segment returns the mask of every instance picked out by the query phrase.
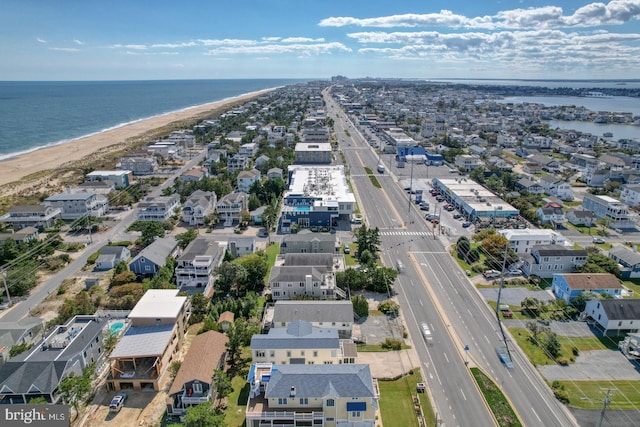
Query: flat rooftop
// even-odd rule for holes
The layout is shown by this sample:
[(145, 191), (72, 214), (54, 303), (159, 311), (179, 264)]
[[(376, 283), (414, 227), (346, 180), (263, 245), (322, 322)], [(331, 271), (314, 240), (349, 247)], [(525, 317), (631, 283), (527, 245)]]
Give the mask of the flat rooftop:
[(175, 289), (149, 289), (138, 302), (129, 314), (129, 318), (166, 318), (170, 317), (177, 318), (187, 298), (186, 296), (177, 296), (179, 290)]

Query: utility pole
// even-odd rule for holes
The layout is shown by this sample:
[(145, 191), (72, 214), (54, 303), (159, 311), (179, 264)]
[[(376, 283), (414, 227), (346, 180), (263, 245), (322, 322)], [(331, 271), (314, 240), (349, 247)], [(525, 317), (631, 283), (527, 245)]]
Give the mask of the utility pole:
[(610, 403), (610, 395), (611, 389), (607, 389), (607, 392), (604, 398), (602, 407), (600, 417), (597, 424), (597, 427), (601, 427), (602, 426), (603, 418), (604, 420), (607, 405)]

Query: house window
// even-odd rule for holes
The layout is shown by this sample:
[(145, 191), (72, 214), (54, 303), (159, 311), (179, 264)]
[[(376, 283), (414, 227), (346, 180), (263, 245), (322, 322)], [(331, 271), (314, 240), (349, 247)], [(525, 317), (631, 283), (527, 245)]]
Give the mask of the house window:
[(303, 405), (307, 405), (308, 403), (308, 398), (300, 398), (299, 401), (300, 404)]
[(622, 326), (622, 321), (619, 321), (618, 324), (618, 326)]
[(287, 357), (291, 357), (291, 351), (287, 351), (286, 354)]
[(275, 352), (274, 350), (270, 350), (270, 356), (271, 358), (275, 357)]
[(193, 383), (193, 392), (196, 393), (202, 393), (202, 384), (198, 382), (199, 383)]
[(256, 351), (256, 357), (265, 357), (265, 352), (263, 351)]
[(313, 357), (318, 357), (318, 351), (315, 351), (314, 349), (313, 353)]
[(279, 398), (278, 400), (278, 404), (281, 405), (286, 405), (287, 403), (287, 398)]
[(353, 411), (350, 413), (352, 418), (360, 418), (361, 416), (361, 412), (359, 411)]
[(303, 350), (301, 350), (300, 353), (301, 356), (305, 356), (305, 351)]
[(149, 271), (151, 270), (151, 266), (147, 265), (143, 266), (145, 267), (145, 271)]
[(327, 407), (331, 407), (335, 406), (335, 402), (334, 399), (327, 399), (326, 404)]

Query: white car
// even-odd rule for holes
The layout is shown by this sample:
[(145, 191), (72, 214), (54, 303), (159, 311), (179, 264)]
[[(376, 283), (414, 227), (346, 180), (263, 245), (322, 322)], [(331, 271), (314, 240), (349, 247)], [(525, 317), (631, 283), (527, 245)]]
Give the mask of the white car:
[(603, 238), (599, 237), (593, 237), (592, 242), (596, 244), (604, 244), (605, 242), (605, 240)]
[(113, 397), (109, 406), (109, 411), (112, 412), (119, 412), (122, 408), (128, 396), (126, 392), (124, 391), (120, 391)]
[(426, 342), (428, 343), (433, 341), (433, 337), (430, 330), (429, 325), (428, 327), (427, 323), (421, 323), (421, 328), (423, 336)]

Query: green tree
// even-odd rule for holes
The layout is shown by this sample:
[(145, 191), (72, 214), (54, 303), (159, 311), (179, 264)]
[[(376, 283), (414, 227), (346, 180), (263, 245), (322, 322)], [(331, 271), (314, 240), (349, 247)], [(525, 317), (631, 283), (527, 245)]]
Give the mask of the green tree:
[(242, 279), (242, 280), (236, 279), (237, 291), (243, 293), (250, 289), (250, 291), (261, 290), (264, 286), (264, 279), (268, 269), (267, 258), (264, 252), (260, 252), (246, 255), (234, 261), (234, 262), (241, 266), (246, 273)]
[(184, 250), (198, 235), (198, 233), (196, 229), (190, 228), (192, 229), (189, 229), (183, 233), (177, 234), (175, 237), (179, 247)]
[(114, 277), (118, 275), (119, 274), (129, 271), (127, 262), (125, 261), (121, 261), (115, 266), (114, 271)]
[(355, 232), (356, 242), (358, 246), (358, 253), (359, 255), (366, 250), (370, 251), (373, 256), (377, 258), (377, 255), (379, 251), (380, 242), (379, 230), (377, 227), (372, 229), (367, 228), (366, 224), (362, 224)]
[(213, 381), (217, 394), (217, 398), (220, 399), (224, 398), (230, 394), (233, 390), (231, 379), (229, 377), (223, 370), (218, 369), (214, 371)]
[(224, 261), (216, 270), (216, 274), (217, 276), (215, 284), (215, 288), (219, 291), (226, 294), (237, 289), (238, 283), (245, 283), (247, 272), (242, 264), (226, 261)]
[(381, 301), (378, 305), (378, 310), (383, 313), (386, 314), (397, 314), (399, 311), (399, 305), (394, 301), (390, 299), (386, 299), (388, 300)]
[(350, 298), (353, 305), (354, 312), (360, 317), (364, 317), (368, 316), (369, 308), (368, 303), (364, 295), (359, 294)]
[(92, 388), (91, 381), (95, 372), (95, 365), (92, 363), (84, 368), (81, 375), (76, 375), (73, 371), (61, 381), (58, 389), (62, 403), (72, 406), (75, 410), (77, 416), (80, 407), (88, 398)]
[[(512, 249), (507, 249), (509, 242), (506, 237), (499, 234), (494, 234), (486, 237), (482, 240), (481, 244), (483, 252), (486, 254), (486, 258), (485, 263), (489, 269), (494, 269), (502, 272), (503, 266), (507, 268), (518, 260), (518, 257)], [(505, 261), (505, 249), (507, 252), (507, 256)]]
[(549, 330), (546, 330), (542, 342), (542, 346), (547, 353), (552, 356), (553, 359), (557, 358), (560, 354), (561, 349), (561, 345), (558, 339), (557, 334)]
[(616, 277), (620, 277), (620, 270), (617, 262), (613, 259), (598, 252), (589, 254), (584, 265), (579, 268), (579, 272), (584, 273), (609, 273), (615, 275)]
[(44, 405), (49, 404), (49, 403), (45, 397), (40, 396), (38, 397), (34, 397), (29, 399), (28, 402), (29, 405)]
[(30, 290), (36, 286), (38, 277), (36, 273), (38, 267), (34, 259), (23, 260), (19, 265), (12, 266), (7, 270), (6, 281), (7, 286), (10, 290), (10, 294), (13, 296), (23, 296), (28, 294)]
[(156, 237), (164, 237), (165, 233), (165, 229), (161, 223), (157, 221), (136, 221), (128, 227), (127, 231), (137, 231), (141, 232), (141, 236), (137, 242), (142, 246), (146, 247), (154, 241)]
[(196, 293), (191, 296), (191, 316), (189, 320), (189, 324), (194, 324), (202, 322), (207, 313), (208, 309), (209, 301), (202, 293)]
[(217, 414), (211, 407), (209, 401), (201, 404), (187, 408), (183, 427), (227, 427), (224, 418), (224, 414)]

